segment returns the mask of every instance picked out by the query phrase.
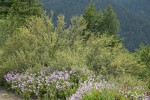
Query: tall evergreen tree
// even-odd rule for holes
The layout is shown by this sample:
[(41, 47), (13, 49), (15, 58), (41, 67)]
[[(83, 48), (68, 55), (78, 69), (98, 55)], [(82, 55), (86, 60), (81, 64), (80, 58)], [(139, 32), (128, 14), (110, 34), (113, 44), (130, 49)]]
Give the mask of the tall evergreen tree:
[(18, 15), (24, 18), (30, 16), (34, 15), (39, 16), (42, 14), (42, 10), (43, 11), (41, 6), (37, 0), (14, 0), (14, 2), (10, 10), (10, 14), (13, 15)]
[(106, 33), (112, 35), (116, 35), (118, 33), (119, 29), (119, 22), (115, 13), (110, 5), (108, 7), (104, 12), (100, 11), (96, 11), (95, 8), (94, 4), (93, 3), (89, 5), (85, 10), (83, 14), (83, 16), (87, 23), (87, 30), (89, 30), (93, 32), (97, 35), (100, 35), (96, 33), (98, 33), (102, 34)]
[(41, 5), (38, 1), (39, 0), (1, 0), (0, 3), (0, 9), (1, 7), (0, 14), (1, 16), (5, 16), (5, 18), (8, 14), (9, 15), (12, 17), (17, 16), (15, 15), (19, 16), (23, 18), (25, 18), (29, 16), (35, 15), (37, 16), (41, 16), (41, 15), (43, 12)]
[(87, 28), (88, 30), (92, 30), (93, 22), (93, 20), (96, 15), (96, 13), (94, 3), (91, 3), (85, 10), (83, 14), (83, 16), (87, 23)]
[(114, 35), (118, 33), (119, 31), (119, 20), (118, 20), (116, 15), (114, 11), (115, 10), (113, 10), (111, 5), (107, 6), (109, 7), (104, 11), (104, 17), (103, 24), (104, 26), (103, 27), (104, 29), (103, 30), (108, 32), (108, 34)]

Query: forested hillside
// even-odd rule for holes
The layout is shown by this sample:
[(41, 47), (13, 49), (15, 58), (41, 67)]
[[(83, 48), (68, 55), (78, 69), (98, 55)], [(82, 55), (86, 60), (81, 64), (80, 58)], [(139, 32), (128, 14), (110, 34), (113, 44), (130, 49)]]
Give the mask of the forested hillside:
[[(139, 49), (135, 50), (135, 52), (131, 52), (126, 48), (122, 42), (122, 39), (118, 38), (118, 33), (127, 38), (123, 42), (131, 43), (127, 45), (127, 47), (131, 47), (131, 51), (143, 41), (148, 41), (149, 35), (145, 36), (149, 30), (144, 25), (150, 26), (146, 16), (138, 15), (139, 12), (135, 13), (131, 10), (129, 10), (122, 6), (123, 2), (117, 3), (114, 0), (111, 5), (107, 5), (110, 1), (95, 1), (95, 3), (91, 3), (87, 0), (78, 1), (80, 0), (54, 0), (56, 1), (47, 0), (43, 1), (45, 9), (48, 11), (53, 9), (55, 10), (54, 14), (47, 12), (46, 14), (42, 6), (38, 0), (0, 0), (0, 74), (0, 87), (2, 87), (8, 91), (18, 95), (24, 100), (145, 100), (150, 99), (150, 46), (142, 44)], [(117, 12), (118, 16), (123, 19), (119, 22), (116, 12)], [(120, 27), (121, 26), (122, 30), (120, 33)], [(141, 38), (139, 34), (143, 34)], [(130, 2), (126, 4), (129, 6)], [(102, 6), (98, 5), (102, 3)], [(115, 8), (113, 9), (112, 4)]]
[(148, 44), (150, 44), (150, 19), (149, 21), (150, 13), (150, 8), (149, 6), (150, 2), (149, 0), (40, 0), (43, 4), (44, 8), (47, 12), (48, 14), (52, 9), (54, 12), (54, 20), (56, 20), (56, 16), (60, 14), (61, 13), (65, 15), (66, 17), (67, 22), (69, 23), (69, 19), (73, 16), (79, 15), (83, 13), (84, 10), (88, 5), (91, 1), (95, 1), (94, 2), (96, 6), (97, 10), (102, 10), (107, 7), (108, 4), (112, 4), (114, 9), (115, 10), (117, 15), (120, 22), (121, 28), (120, 34), (121, 38), (125, 38), (123, 42), (126, 48), (127, 48), (131, 51), (134, 51), (135, 48), (138, 48), (141, 43)]

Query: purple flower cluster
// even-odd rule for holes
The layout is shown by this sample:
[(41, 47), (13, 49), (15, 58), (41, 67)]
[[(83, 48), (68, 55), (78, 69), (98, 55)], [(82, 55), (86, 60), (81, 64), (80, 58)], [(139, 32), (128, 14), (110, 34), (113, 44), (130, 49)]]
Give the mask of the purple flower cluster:
[(97, 82), (93, 80), (95, 79), (90, 79), (92, 80), (86, 81), (83, 83), (81, 83), (80, 87), (78, 89), (75, 94), (74, 94), (69, 98), (67, 99), (70, 100), (82, 100), (82, 97), (86, 94), (84, 93), (88, 93), (91, 94), (92, 92), (92, 90), (98, 90), (100, 94), (105, 90), (107, 91), (111, 90), (115, 90), (119, 92), (117, 93), (125, 96), (123, 97), (129, 98), (127, 97), (135, 98), (137, 100), (145, 97), (145, 95), (143, 94), (138, 94), (138, 93), (134, 91), (134, 93), (132, 90), (132, 95), (130, 90), (126, 91), (122, 90), (113, 83), (111, 84), (106, 81)]
[(20, 75), (21, 74), (11, 72), (7, 74), (4, 76), (5, 79), (8, 83), (12, 81), (17, 79)]
[(29, 73), (23, 74), (15, 73), (11, 72), (11, 73), (6, 74), (4, 77), (7, 82), (11, 84), (11, 88), (14, 89), (20, 89), (21, 91), (19, 92), (32, 91), (31, 88), (31, 87), (35, 87), (31, 85), (34, 85), (32, 84), (35, 79), (35, 74), (27, 74)]
[[(46, 95), (48, 94), (50, 98), (52, 98), (56, 96), (58, 92), (59, 91), (63, 90), (64, 91), (68, 91), (65, 93), (67, 93), (73, 90), (70, 89), (74, 89), (71, 87), (76, 85), (77, 84), (70, 81), (72, 75), (76, 75), (74, 70), (70, 71), (55, 71), (51, 73), (49, 73), (45, 71), (41, 71), (35, 74), (27, 73), (21, 74), (13, 72), (7, 73), (4, 77), (7, 82), (8, 83), (10, 84), (12, 89), (19, 91), (20, 91), (21, 94), (33, 94), (38, 97), (39, 95), (41, 96), (41, 93), (45, 93), (43, 94), (42, 95)], [(81, 100), (85, 93), (92, 93), (92, 90), (98, 90), (100, 94), (101, 93), (105, 90), (108, 91), (112, 89), (119, 92), (116, 93), (120, 94), (125, 95), (123, 96), (128, 97), (129, 95), (137, 99), (145, 96), (143, 94), (139, 94), (130, 90), (126, 90), (119, 88), (119, 85), (111, 84), (106, 81), (102, 81), (98, 82), (93, 79), (95, 78), (90, 78), (90, 79), (83, 82), (81, 81), (79, 81), (79, 88), (77, 85), (76, 89), (76, 93), (74, 94), (67, 95), (68, 100)], [(59, 97), (58, 99), (60, 99)]]
[[(68, 81), (70, 77), (70, 76), (72, 73), (72, 71), (56, 71), (50, 74), (47, 74), (41, 71), (42, 72), (38, 72), (38, 74), (31, 74), (27, 73), (23, 74), (15, 73), (11, 72), (6, 74), (4, 77), (7, 82), (7, 83), (11, 84), (11, 88), (16, 90), (20, 90), (20, 93), (33, 93), (38, 96), (39, 92), (43, 89), (46, 88), (48, 93), (49, 92), (52, 92), (52, 88), (55, 88), (61, 90), (66, 88), (64, 87), (67, 87), (71, 85), (72, 84)], [(49, 93), (51, 94), (53, 93)]]
[(114, 84), (112, 84), (112, 85), (107, 83), (106, 81), (102, 82), (95, 82), (94, 79), (90, 79), (89, 81), (85, 81), (83, 84), (82, 82), (76, 93), (71, 96), (68, 100), (82, 100), (82, 96), (87, 92), (89, 93), (94, 89), (96, 89), (100, 91), (98, 92), (103, 92), (101, 91), (105, 88), (108, 89), (114, 86)]
[(58, 80), (68, 80), (70, 77), (71, 72), (65, 71), (56, 71), (54, 72), (49, 76), (46, 77), (46, 82), (52, 82), (53, 83), (57, 81)]

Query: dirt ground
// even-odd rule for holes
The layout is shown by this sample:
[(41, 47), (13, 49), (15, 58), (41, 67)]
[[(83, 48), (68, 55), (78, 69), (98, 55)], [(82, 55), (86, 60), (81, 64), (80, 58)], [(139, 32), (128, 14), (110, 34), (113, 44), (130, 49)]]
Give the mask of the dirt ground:
[(6, 91), (1, 87), (0, 88), (0, 100), (22, 100), (24, 99), (20, 99), (22, 98), (18, 96), (13, 94)]

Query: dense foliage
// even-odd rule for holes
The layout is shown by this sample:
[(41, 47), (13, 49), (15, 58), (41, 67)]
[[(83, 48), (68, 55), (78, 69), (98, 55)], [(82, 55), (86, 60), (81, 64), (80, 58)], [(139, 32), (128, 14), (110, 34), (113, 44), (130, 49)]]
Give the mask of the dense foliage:
[[(0, 84), (4, 86), (9, 90), (21, 95), (26, 99), (30, 99), (32, 98), (39, 99), (41, 98), (49, 100), (50, 99), (55, 100), (59, 99), (64, 100), (86, 100), (97, 99), (95, 100), (112, 99), (126, 100), (133, 99), (144, 98), (146, 94), (144, 92), (148, 91), (149, 85), (149, 63), (149, 46), (144, 46), (133, 54), (129, 52), (117, 38), (117, 34), (119, 30), (119, 23), (113, 10), (110, 5), (105, 11), (98, 12), (94, 9), (94, 5), (92, 4), (85, 9), (85, 13), (80, 16), (75, 16), (71, 18), (69, 26), (66, 24), (64, 15), (58, 15), (56, 24), (53, 21), (53, 17), (49, 17), (41, 11), (39, 16), (37, 11), (39, 7), (35, 8), (35, 15), (29, 15), (25, 12), (25, 16), (17, 12), (15, 12), (19, 14), (12, 19), (11, 18), (11, 13), (5, 18), (0, 19), (0, 65)], [(18, 0), (14, 3), (22, 3)]]
[(42, 11), (41, 5), (36, 1), (38, 0), (0, 0), (0, 9), (1, 7), (0, 12), (0, 16), (3, 17), (7, 17), (8, 15), (12, 17), (13, 16), (21, 16), (22, 18), (26, 18), (28, 16), (35, 15), (40, 16)]
[(56, 16), (57, 16), (61, 13), (62, 13), (66, 16), (66, 20), (68, 24), (70, 22), (69, 19), (73, 16), (79, 15), (83, 13), (85, 8), (86, 7), (87, 7), (90, 2), (94, 2), (96, 7), (96, 10), (104, 10), (107, 6), (108, 4), (112, 4), (113, 7), (115, 11), (120, 22), (121, 27), (121, 31), (119, 33), (122, 38), (124, 38), (124, 41), (122, 41), (126, 48), (131, 51), (134, 51), (135, 48), (139, 48), (139, 46), (141, 43), (148, 44), (150, 43), (150, 23), (149, 19), (150, 13), (150, 6), (149, 8), (150, 1), (148, 0), (77, 0), (40, 0), (43, 4), (45, 10), (46, 10), (48, 14), (51, 10), (54, 11), (54, 19), (56, 22)]
[(102, 34), (106, 33), (112, 35), (116, 35), (119, 31), (119, 21), (117, 19), (116, 15), (111, 6), (110, 4), (107, 9), (103, 12), (102, 11), (98, 12), (95, 9), (95, 7), (93, 3), (89, 5), (85, 10), (83, 14), (83, 16), (87, 23), (87, 30), (93, 32), (97, 35), (98, 32)]

